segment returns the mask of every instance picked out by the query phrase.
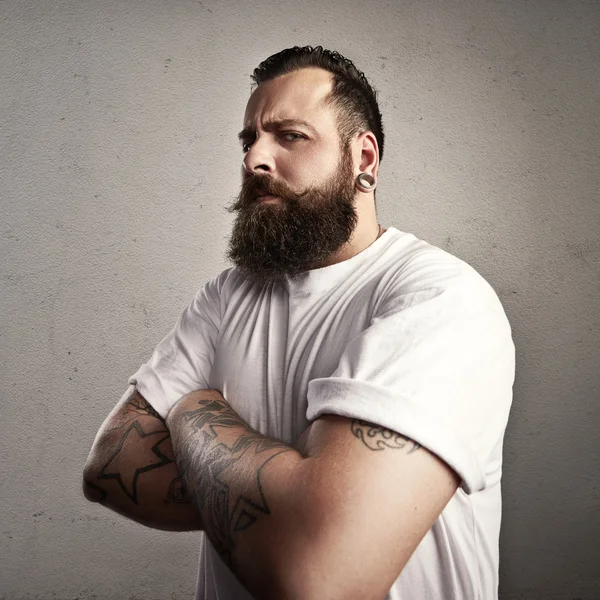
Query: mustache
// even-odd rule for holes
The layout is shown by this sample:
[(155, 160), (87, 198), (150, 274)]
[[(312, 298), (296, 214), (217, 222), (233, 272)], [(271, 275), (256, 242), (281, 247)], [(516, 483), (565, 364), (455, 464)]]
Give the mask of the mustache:
[(285, 184), (279, 181), (275, 180), (270, 176), (266, 175), (254, 175), (245, 181), (242, 185), (240, 196), (244, 204), (254, 202), (259, 196), (268, 194), (282, 197), (283, 199), (298, 198), (298, 194), (296, 194)]

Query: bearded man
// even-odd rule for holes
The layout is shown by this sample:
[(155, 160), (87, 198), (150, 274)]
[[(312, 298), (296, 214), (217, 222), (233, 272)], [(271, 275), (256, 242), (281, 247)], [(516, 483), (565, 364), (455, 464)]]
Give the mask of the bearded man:
[(511, 404), (515, 357), (509, 322), (492, 287), (467, 263), (395, 227), (381, 228), (376, 217), (375, 190), (385, 140), (375, 91), (349, 59), (320, 47), (294, 47), (269, 57), (254, 72), (255, 87), (248, 102), (240, 138), (243, 148), (242, 189), (228, 210), (237, 213), (227, 255), (234, 264), (204, 284), (169, 333), (129, 381), (130, 387), (98, 432), (84, 471), (85, 497), (145, 525), (164, 530), (202, 530), (197, 599), (400, 600), (496, 600), (498, 593), (498, 547), (501, 511), (500, 483), (503, 439)]

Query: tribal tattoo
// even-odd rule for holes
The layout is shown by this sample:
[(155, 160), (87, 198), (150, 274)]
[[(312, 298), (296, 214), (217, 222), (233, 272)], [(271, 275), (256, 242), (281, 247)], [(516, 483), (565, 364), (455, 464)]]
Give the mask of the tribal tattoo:
[[(174, 446), (178, 464), (203, 516), (204, 528), (215, 548), (227, 564), (231, 566), (238, 533), (247, 529), (260, 518), (269, 515), (270, 511), (261, 482), (261, 473), (266, 464), (278, 455), (293, 449), (281, 442), (263, 436), (248, 426), (229, 406), (224, 400), (200, 399), (198, 403), (199, 408), (183, 412), (173, 433)], [(233, 429), (238, 430), (237, 438), (230, 435)]]
[(396, 432), (363, 420), (353, 419), (351, 423), (351, 430), (354, 436), (363, 442), (366, 447), (373, 451), (380, 451), (386, 448), (397, 449), (404, 449), (407, 445), (412, 444), (407, 453), (409, 454), (419, 449), (421, 445), (406, 437)]

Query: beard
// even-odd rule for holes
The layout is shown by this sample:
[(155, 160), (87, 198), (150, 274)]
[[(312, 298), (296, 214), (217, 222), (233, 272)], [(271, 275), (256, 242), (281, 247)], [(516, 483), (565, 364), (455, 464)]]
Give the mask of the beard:
[[(301, 193), (295, 193), (284, 183), (265, 175), (254, 175), (245, 181), (237, 198), (227, 211), (238, 212), (229, 242), (227, 257), (249, 279), (257, 284), (281, 283), (323, 263), (348, 243), (356, 227), (358, 219), (355, 207), (355, 190), (351, 149), (346, 145), (342, 150), (338, 169), (324, 184), (310, 187)], [(260, 194), (269, 194), (280, 197), (276, 202), (256, 202)]]

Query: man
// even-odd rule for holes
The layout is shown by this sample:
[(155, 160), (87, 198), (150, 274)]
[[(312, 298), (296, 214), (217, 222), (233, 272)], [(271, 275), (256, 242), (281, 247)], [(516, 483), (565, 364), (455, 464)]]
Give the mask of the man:
[(463, 261), (396, 228), (381, 229), (376, 220), (375, 191), (384, 138), (375, 92), (350, 60), (321, 48), (293, 47), (268, 58), (253, 73), (256, 88), (249, 99), (240, 136), (244, 151), (242, 193), (229, 209), (237, 213), (227, 255), (236, 264), (206, 283), (150, 358), (129, 380), (131, 386), (99, 430), (83, 474), (85, 495), (138, 522), (163, 530), (203, 530), (197, 599), (295, 599), (492, 600), (497, 598), (502, 443), (512, 397), (514, 353), (510, 327), (498, 298), (487, 282)]

